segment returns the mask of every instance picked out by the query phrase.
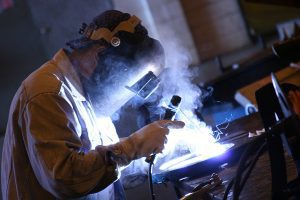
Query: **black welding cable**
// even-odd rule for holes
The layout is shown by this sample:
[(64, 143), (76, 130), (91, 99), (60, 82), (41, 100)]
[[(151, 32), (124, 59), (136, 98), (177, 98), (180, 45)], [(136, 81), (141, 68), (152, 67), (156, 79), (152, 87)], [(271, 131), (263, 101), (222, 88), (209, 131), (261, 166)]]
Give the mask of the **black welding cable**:
[(149, 188), (151, 196), (151, 199), (154, 200), (155, 200), (155, 196), (153, 188), (152, 174), (152, 170), (153, 164), (155, 158), (155, 154), (151, 156), (153, 156), (153, 157), (151, 161), (149, 161), (149, 167), (148, 174)]
[(224, 193), (223, 200), (227, 200), (228, 195), (234, 183), (235, 178), (232, 178), (227, 187)]
[[(242, 190), (248, 178), (258, 159), (261, 155), (266, 149), (266, 143), (264, 143), (261, 147), (257, 152), (257, 153), (254, 157), (251, 162), (248, 162), (243, 170), (247, 170), (248, 166), (249, 168), (247, 172), (244, 177), (244, 178), (241, 182), (240, 190)], [(224, 193), (223, 200), (227, 200), (228, 195), (234, 183), (235, 179), (236, 178), (232, 178), (229, 183)]]
[[(248, 165), (245, 163), (249, 160), (249, 156), (255, 152), (257, 152), (257, 147), (260, 147), (265, 140), (265, 135), (260, 135), (262, 136), (258, 136), (255, 140), (250, 143), (246, 149), (241, 157), (237, 171), (234, 183), (233, 192), (233, 200), (234, 200), (238, 199), (240, 192), (240, 187), (239, 189), (241, 179), (243, 172), (246, 168), (245, 165)], [(258, 149), (261, 150), (261, 149), (262, 148)], [(252, 161), (254, 161), (253, 159)], [(251, 166), (250, 164), (249, 166)]]
[(251, 145), (244, 153), (240, 161), (240, 163), (237, 170), (233, 187), (233, 200), (235, 200), (239, 199), (240, 189), (240, 182), (243, 172), (245, 169), (244, 165), (247, 160), (248, 155), (249, 157), (249, 152), (251, 152), (255, 149), (256, 145)]
[(250, 165), (248, 170), (241, 181), (241, 184), (239, 190), (242, 191), (248, 179), (250, 174), (251, 174), (252, 171), (255, 166), (255, 165), (259, 158), (267, 149), (267, 143), (265, 142), (260, 148), (257, 152), (257, 153), (254, 158)]
[[(229, 184), (228, 184), (223, 196), (223, 200), (227, 200), (228, 195), (234, 183), (235, 177), (234, 177), (230, 180)], [(245, 167), (245, 169), (249, 167), (250, 166), (250, 162), (248, 162)]]
[[(282, 127), (282, 123), (280, 123), (272, 128), (272, 130), (267, 132), (262, 135), (257, 137), (254, 141), (250, 143), (246, 149), (241, 157), (239, 165), (237, 170), (234, 184), (233, 195), (233, 200), (234, 200), (238, 199), (239, 195), (254, 167), (256, 162), (260, 156), (266, 149), (267, 147), (266, 138), (274, 132), (277, 132), (279, 128), (280, 130)], [(250, 167), (246, 173), (243, 180), (242, 179), (242, 174), (243, 172), (246, 168), (243, 167), (247, 161), (249, 156), (253, 153), (254, 150), (256, 153), (253, 159), (252, 159)], [(259, 150), (255, 151), (259, 146)]]
[[(247, 147), (243, 153), (240, 159), (237, 170), (236, 171), (234, 187), (238, 187), (236, 186), (239, 185), (240, 178), (242, 174), (242, 172), (246, 169), (245, 165), (246, 167), (247, 163), (249, 167), (250, 165), (249, 157), (253, 151), (254, 150), (256, 149), (256, 142), (254, 141), (252, 141)], [(247, 162), (248, 160), (248, 163)]]

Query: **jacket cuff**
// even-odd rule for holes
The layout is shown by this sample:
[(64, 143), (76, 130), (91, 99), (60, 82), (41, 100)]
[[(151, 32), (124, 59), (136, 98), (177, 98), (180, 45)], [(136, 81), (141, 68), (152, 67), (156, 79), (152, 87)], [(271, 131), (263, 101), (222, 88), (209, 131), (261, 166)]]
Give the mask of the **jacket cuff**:
[(131, 161), (135, 159), (135, 154), (132, 145), (129, 141), (125, 140), (120, 142), (106, 147), (106, 154), (105, 159), (106, 163), (110, 165), (115, 165), (116, 163), (118, 167), (124, 167), (130, 164)]

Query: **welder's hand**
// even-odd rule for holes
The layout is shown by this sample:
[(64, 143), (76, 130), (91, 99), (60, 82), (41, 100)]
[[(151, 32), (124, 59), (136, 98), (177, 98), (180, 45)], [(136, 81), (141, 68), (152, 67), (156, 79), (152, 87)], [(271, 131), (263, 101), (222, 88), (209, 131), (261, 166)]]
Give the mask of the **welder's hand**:
[(288, 97), (292, 105), (293, 109), (296, 114), (300, 116), (300, 91), (290, 91), (288, 95)]
[(121, 157), (124, 157), (120, 160), (126, 161), (124, 163), (125, 165), (127, 160), (128, 164), (131, 161), (142, 157), (146, 157), (154, 153), (161, 153), (164, 147), (164, 145), (167, 141), (166, 135), (169, 133), (169, 129), (176, 129), (183, 128), (185, 124), (181, 121), (161, 120), (152, 123), (146, 126), (132, 134), (128, 137), (123, 139), (118, 143), (114, 145), (114, 148), (118, 149)]

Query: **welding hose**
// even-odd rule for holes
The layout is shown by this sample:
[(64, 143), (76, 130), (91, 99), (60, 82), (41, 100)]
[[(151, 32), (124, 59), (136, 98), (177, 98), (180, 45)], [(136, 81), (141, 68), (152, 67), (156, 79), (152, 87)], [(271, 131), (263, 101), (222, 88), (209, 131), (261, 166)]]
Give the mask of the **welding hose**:
[(148, 156), (145, 161), (148, 163), (149, 163), (148, 177), (149, 183), (149, 188), (151, 196), (151, 199), (154, 200), (155, 200), (155, 196), (153, 188), (152, 174), (152, 170), (154, 162), (156, 155), (157, 154), (153, 154), (149, 156)]
[(149, 183), (149, 188), (151, 196), (151, 199), (154, 200), (155, 200), (155, 196), (153, 188), (152, 173), (153, 164), (156, 154), (154, 154), (150, 156), (151, 158), (150, 162), (149, 163), (148, 177)]
[(244, 186), (245, 185), (248, 178), (252, 171), (255, 166), (256, 163), (259, 158), (267, 149), (267, 143), (265, 142), (260, 148), (257, 152), (257, 153), (254, 158), (250, 165), (248, 170), (244, 176), (242, 180), (241, 178), (240, 190), (242, 190)]
[(149, 163), (148, 177), (149, 183), (149, 188), (151, 196), (151, 199), (154, 200), (155, 200), (155, 196), (153, 188), (152, 172), (152, 170), (153, 166), (156, 155), (154, 152), (153, 154), (147, 157), (146, 156), (145, 162)]
[(225, 191), (223, 196), (223, 200), (227, 200), (228, 195), (230, 191), (230, 190), (232, 187), (234, 183), (235, 178), (232, 178), (229, 183)]
[[(227, 187), (232, 187), (233, 183), (238, 184), (238, 188), (234, 188), (233, 195), (234, 196), (233, 199), (238, 199), (238, 198), (246, 183), (251, 173), (257, 162), (259, 158), (267, 149), (267, 143), (265, 142), (259, 149), (255, 155), (251, 162), (248, 163), (244, 170), (247, 170), (242, 179), (242, 176), (238, 176), (239, 178), (235, 183), (236, 178), (233, 179), (231, 184), (232, 185)], [(229, 188), (227, 192), (224, 196), (223, 200), (227, 199), (227, 196), (229, 192), (230, 188)], [(225, 197), (226, 194), (226, 198)]]
[[(235, 179), (234, 183), (233, 196), (233, 200), (234, 200), (238, 199), (239, 195), (241, 192), (248, 178), (258, 159), (261, 155), (263, 153), (264, 153), (268, 146), (267, 145), (266, 139), (274, 134), (278, 134), (278, 132), (282, 129), (284, 125), (283, 124), (285, 123), (277, 123), (273, 128), (262, 135), (258, 136), (254, 141), (249, 144), (247, 148), (244, 152), (240, 160), (240, 162), (237, 170)], [(242, 178), (242, 174), (246, 167), (243, 167), (247, 161), (249, 156), (256, 150), (259, 145), (259, 150), (256, 151), (256, 154), (252, 160), (249, 165), (250, 166), (243, 179)]]
[[(223, 196), (223, 200), (227, 200), (228, 195), (234, 183), (235, 179), (235, 177), (233, 177), (229, 182), (229, 183), (225, 191)], [(246, 164), (245, 169), (249, 167), (251, 163), (250, 162)]]
[[(253, 142), (249, 144), (242, 156), (240, 160), (236, 175), (234, 182), (233, 193), (233, 200), (237, 200), (238, 199), (242, 189), (244, 186), (248, 178), (258, 159), (261, 155), (266, 149), (266, 145), (265, 141), (266, 137), (265, 135), (261, 135), (256, 138)], [(260, 147), (258, 151), (256, 151), (256, 153), (253, 159), (247, 164), (246, 162), (250, 159), (248, 159), (251, 154), (256, 150), (258, 146)], [(249, 169), (246, 173), (243, 180), (242, 179), (242, 172), (248, 168), (249, 165)]]
[[(235, 179), (235, 177), (233, 177), (229, 182), (229, 183), (225, 191), (223, 196), (223, 200), (227, 200), (228, 195), (234, 183)], [(245, 167), (245, 169), (249, 167), (250, 165), (250, 163), (247, 163)]]

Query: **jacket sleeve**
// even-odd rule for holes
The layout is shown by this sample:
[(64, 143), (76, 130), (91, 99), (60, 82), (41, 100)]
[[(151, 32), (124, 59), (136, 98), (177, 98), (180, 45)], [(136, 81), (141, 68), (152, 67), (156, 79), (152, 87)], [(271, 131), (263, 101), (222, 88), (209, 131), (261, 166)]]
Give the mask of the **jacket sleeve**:
[(66, 198), (83, 196), (91, 192), (100, 191), (115, 181), (118, 177), (118, 170), (116, 164), (110, 162), (106, 162), (106, 148), (101, 148), (96, 151), (92, 150), (87, 153), (78, 152), (81, 146), (81, 142), (75, 130), (75, 120), (74, 113), (70, 104), (65, 99), (54, 93), (45, 93), (34, 97), (26, 106), (23, 112), (22, 119), (22, 130), (24, 134), (24, 140), (30, 162), (37, 179), (43, 188), (58, 198)]

